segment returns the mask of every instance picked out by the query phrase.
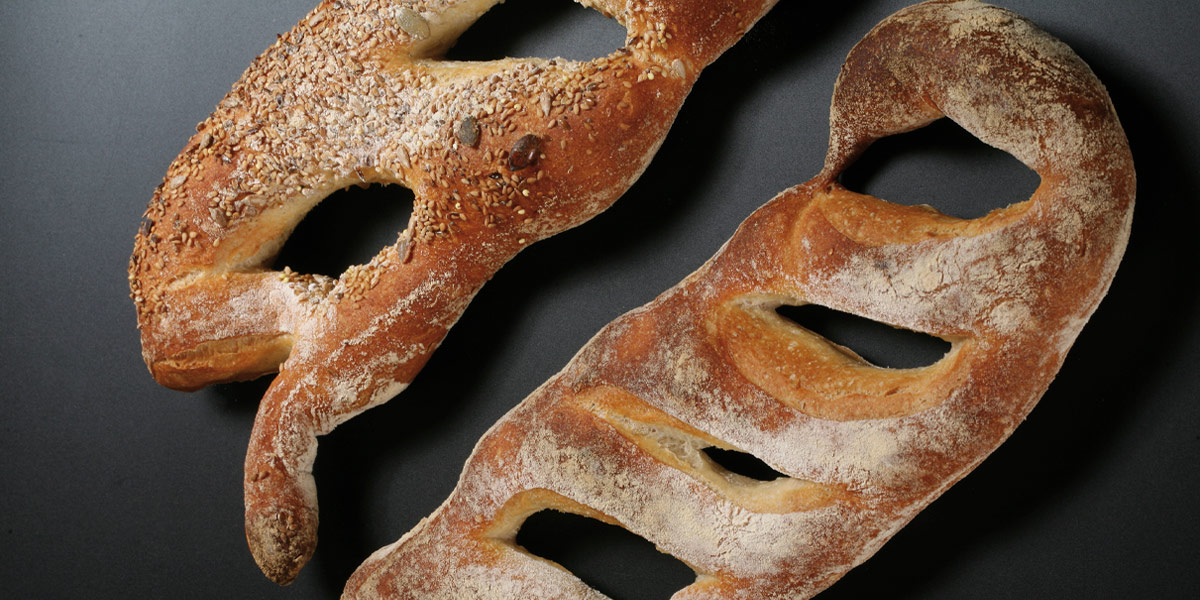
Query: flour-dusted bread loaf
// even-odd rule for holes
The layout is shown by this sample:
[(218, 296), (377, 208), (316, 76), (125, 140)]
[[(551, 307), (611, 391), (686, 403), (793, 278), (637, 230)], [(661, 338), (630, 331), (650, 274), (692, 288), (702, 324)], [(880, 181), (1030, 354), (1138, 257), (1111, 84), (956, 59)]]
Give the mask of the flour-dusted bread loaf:
[[(697, 580), (673, 596), (679, 599), (811, 598), (871, 555), (911, 518), (992, 452), (1028, 414), (1057, 372), (1069, 347), (1106, 292), (1123, 253), (1131, 221), (1136, 177), (1125, 137), (1103, 86), (1071, 49), (1013, 13), (974, 1), (934, 0), (900, 11), (875, 28), (848, 56), (834, 94), (827, 166), (814, 180), (784, 192), (753, 214), (714, 258), (671, 290), (608, 325), (561, 371), (492, 427), (477, 445), (454, 492), (440, 508), (394, 544), (376, 552), (351, 576), (344, 599), (547, 599), (603, 597), (560, 566), (522, 551), (514, 539), (526, 516), (547, 509), (571, 512), (625, 527), (695, 569)], [(837, 177), (873, 140), (925, 125), (947, 115), (979, 139), (1014, 155), (1042, 177), (1033, 198), (973, 220), (954, 219), (929, 208), (896, 205), (843, 188)], [(911, 369), (884, 369), (778, 315), (777, 307), (812, 303), (942, 338), (952, 347), (935, 365)], [(765, 483), (727, 471), (705, 453), (713, 447), (750, 453), (786, 476)]]
[[(586, 221), (608, 207), (632, 185), (657, 150), (700, 71), (730, 46), (772, 6), (776, 0), (590, 0), (580, 2), (618, 20), (629, 31), (626, 46), (589, 63), (557, 59), (509, 59), (486, 62), (451, 62), (438, 59), (465, 29), (500, 0), (326, 0), (254, 62), (175, 160), (149, 205), (128, 271), (147, 365), (159, 383), (183, 390), (280, 371), (259, 407), (246, 462), (246, 534), (256, 560), (272, 580), (290, 582), (316, 545), (317, 509), (312, 469), (318, 435), (399, 393), (416, 375), (483, 283), (523, 247)], [(271, 260), (308, 210), (337, 189), (377, 182), (402, 184), (416, 194), (412, 218), (398, 240), (366, 265), (351, 267), (337, 279), (270, 269)]]

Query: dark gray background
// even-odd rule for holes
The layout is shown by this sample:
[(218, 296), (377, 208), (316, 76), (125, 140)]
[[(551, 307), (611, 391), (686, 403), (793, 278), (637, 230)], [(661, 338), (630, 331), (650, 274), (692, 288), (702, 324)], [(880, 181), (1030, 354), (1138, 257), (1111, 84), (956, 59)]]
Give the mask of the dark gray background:
[[(486, 287), (414, 385), (398, 399), (343, 426), (322, 441), (316, 472), (322, 506), (321, 544), (313, 561), (291, 588), (278, 588), (259, 575), (242, 538), (241, 468), (253, 415), (266, 381), (227, 385), (188, 395), (156, 386), (141, 361), (124, 272), (139, 217), (167, 165), (251, 60), (310, 9), (315, 0), (118, 1), (0, 1), (0, 356), (0, 590), (12, 598), (331, 598), (367, 554), (399, 537), (447, 496), (475, 440), (498, 417), (560, 368), (599, 327), (671, 286), (712, 254), (745, 216), (776, 193), (817, 173), (825, 150), (828, 100), (842, 57), (872, 25), (907, 2), (890, 0), (819, 3), (786, 0), (701, 78), (664, 147), (639, 183), (611, 210), (584, 226), (526, 250)], [(1116, 282), (1039, 407), (1006, 445), (917, 519), (872, 559), (820, 597), (965, 598), (1196, 598), (1200, 437), (1200, 327), (1197, 323), (1197, 166), (1200, 114), (1196, 3), (1173, 0), (1003, 0), (1073, 46), (1107, 84), (1131, 141), (1139, 170), (1139, 196), (1132, 241)], [(931, 204), (969, 217), (1028, 197), (1037, 179), (1014, 161), (945, 124), (878, 145), (846, 178), (850, 186), (901, 202)], [(470, 59), (511, 54), (592, 58), (619, 46), (624, 34), (615, 24), (565, 1), (512, 0), (469, 34), (455, 55)], [(672, 560), (613, 532), (552, 521), (526, 537), (530, 546), (562, 560), (614, 597), (663, 599), (687, 581)], [(307, 232), (348, 246), (332, 256), (289, 246), (293, 263), (335, 270), (367, 259), (404, 225), (403, 196), (350, 195), (318, 219), (334, 229)], [(564, 541), (545, 530), (572, 526)]]

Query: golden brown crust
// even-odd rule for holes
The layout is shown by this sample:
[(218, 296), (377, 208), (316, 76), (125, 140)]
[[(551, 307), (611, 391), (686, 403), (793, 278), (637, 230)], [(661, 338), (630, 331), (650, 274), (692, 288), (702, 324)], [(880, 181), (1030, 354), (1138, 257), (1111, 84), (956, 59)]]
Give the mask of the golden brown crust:
[[(317, 435), (398, 393), (413, 379), (482, 284), (523, 247), (590, 219), (613, 203), (639, 176), (662, 141), (699, 72), (741, 36), (775, 1), (596, 0), (589, 3), (628, 27), (627, 45), (589, 63), (554, 59), (507, 59), (477, 64), (438, 60), (459, 34), (499, 0), (326, 0), (254, 62), (174, 161), (148, 207), (128, 273), (146, 361), (159, 383), (184, 390), (281, 371), (262, 401), (246, 459), (246, 532), (253, 554), (269, 577), (284, 584), (292, 579), (316, 546), (316, 497), (311, 473)], [(336, 189), (377, 182), (402, 184), (415, 192), (413, 215), (406, 230), (367, 265), (351, 267), (337, 279), (268, 270), (269, 262), (306, 212)]]
[[(1103, 86), (1067, 47), (1011, 12), (968, 0), (934, 0), (898, 12), (870, 33), (848, 56), (834, 94), (827, 166), (814, 180), (784, 192), (750, 216), (724, 248), (698, 271), (655, 300), (607, 325), (565, 368), (496, 424), (477, 445), (454, 492), (436, 512), (396, 543), (375, 553), (349, 580), (344, 598), (601, 598), (563, 568), (523, 552), (513, 541), (522, 518), (545, 507), (588, 515), (626, 527), (697, 570), (697, 580), (673, 598), (809, 598), (871, 555), (915, 514), (984, 459), (1024, 419), (1054, 377), (1070, 345), (1108, 288), (1127, 241), (1133, 205), (1134, 173), (1127, 143)], [(1043, 182), (1031, 199), (969, 222), (847, 191), (836, 180), (841, 171), (873, 140), (919, 126), (946, 114), (979, 138), (1015, 155), (1040, 173)], [(885, 370), (774, 314), (777, 305), (815, 303), (946, 339), (953, 347), (938, 363), (921, 369)], [(706, 446), (734, 448), (753, 454), (788, 477), (767, 484), (736, 479), (700, 456)]]

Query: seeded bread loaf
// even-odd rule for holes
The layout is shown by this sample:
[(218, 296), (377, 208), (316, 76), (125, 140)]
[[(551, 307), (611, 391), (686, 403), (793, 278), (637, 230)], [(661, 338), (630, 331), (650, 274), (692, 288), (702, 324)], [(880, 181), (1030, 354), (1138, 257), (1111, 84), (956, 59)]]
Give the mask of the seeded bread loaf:
[[(776, 0), (591, 0), (581, 2), (618, 20), (628, 31), (627, 45), (597, 60), (509, 59), (487, 62), (449, 62), (438, 59), (459, 35), (498, 0), (326, 0), (253, 63), (172, 164), (148, 207), (128, 271), (146, 363), (160, 384), (183, 390), (280, 371), (260, 405), (246, 461), (246, 533), (256, 560), (272, 580), (290, 582), (316, 546), (317, 506), (312, 470), (318, 435), (399, 393), (413, 379), (481, 286), (523, 247), (592, 218), (613, 203), (637, 179), (661, 143), (698, 74), (764, 14)], [(394, 245), (337, 278), (273, 270), (270, 263), (292, 230), (312, 207), (337, 189), (379, 182), (402, 184), (416, 194), (411, 220)]]

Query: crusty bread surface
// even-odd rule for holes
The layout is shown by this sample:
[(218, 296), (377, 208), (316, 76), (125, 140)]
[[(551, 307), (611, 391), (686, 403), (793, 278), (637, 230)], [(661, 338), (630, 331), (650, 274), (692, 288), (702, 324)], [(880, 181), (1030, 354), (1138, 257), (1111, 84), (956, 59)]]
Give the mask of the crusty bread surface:
[[(827, 165), (813, 180), (782, 193), (748, 218), (715, 257), (672, 289), (607, 326), (562, 370), (496, 423), (478, 443), (449, 499), (397, 542), (374, 553), (351, 578), (344, 599), (412, 598), (416, 599), (603, 598), (568, 571), (523, 550), (514, 539), (525, 517), (546, 508), (575, 513), (625, 527), (695, 569), (696, 581), (673, 596), (677, 600), (811, 598), (877, 551), (893, 534), (1003, 442), (1042, 396), (1080, 330), (1107, 291), (1129, 238), (1136, 179), (1126, 139), (1105, 89), (1071, 49), (1012, 12), (969, 0), (934, 0), (900, 11), (871, 31), (848, 55), (834, 91)], [(927, 124), (946, 115), (981, 140), (1014, 155), (1042, 179), (1032, 198), (972, 220), (955, 219), (927, 207), (901, 206), (845, 189), (837, 178), (873, 141)], [(935, 364), (915, 369), (883, 369), (778, 315), (778, 306), (817, 304), (947, 340), (951, 349)], [(708, 447), (734, 449), (759, 458), (785, 476), (765, 483), (730, 472), (705, 455)]]
[[(318, 435), (399, 393), (409, 384), (482, 285), (523, 247), (586, 221), (608, 207), (632, 185), (657, 150), (700, 71), (737, 40), (776, 0), (592, 0), (580, 2), (618, 20), (629, 31), (625, 46), (592, 61), (530, 58), (457, 63), (439, 59), (458, 36), (499, 0), (325, 0), (256, 60), (174, 160), (148, 206), (129, 267), (130, 292), (136, 305), (145, 361), (157, 382), (184, 391), (279, 371), (260, 406), (246, 460), (246, 534), (255, 558), (269, 577), (284, 584), (293, 578), (316, 547), (317, 509), (312, 469)], [(335, 190), (374, 183), (394, 183), (414, 191), (412, 219), (395, 244), (382, 250), (368, 264), (352, 266), (337, 278), (272, 269), (272, 259), (306, 213)]]

